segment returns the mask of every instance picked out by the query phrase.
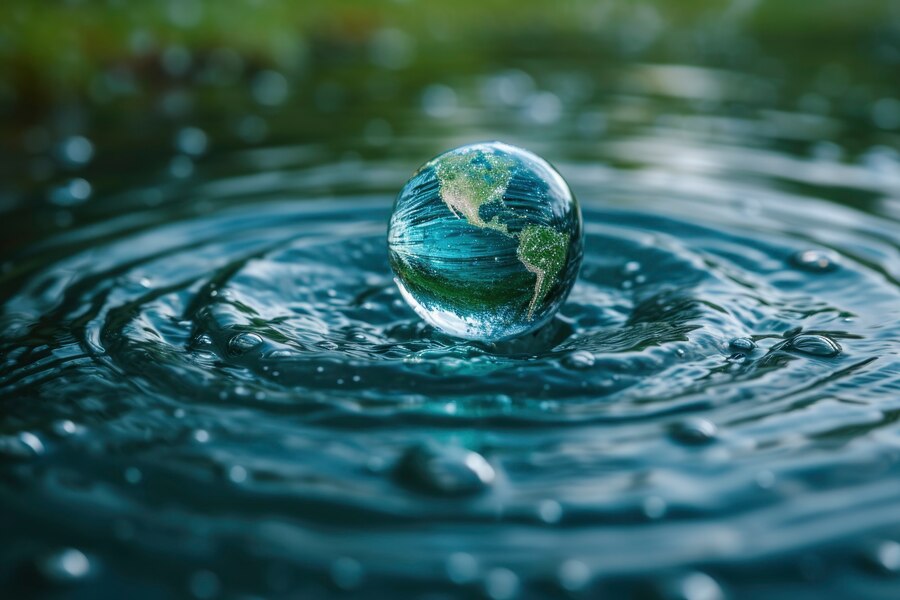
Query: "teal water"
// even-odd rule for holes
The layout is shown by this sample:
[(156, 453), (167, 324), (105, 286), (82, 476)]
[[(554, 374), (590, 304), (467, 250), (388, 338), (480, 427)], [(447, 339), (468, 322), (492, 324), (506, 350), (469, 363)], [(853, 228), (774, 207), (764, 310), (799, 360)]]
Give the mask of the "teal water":
[[(84, 109), (85, 137), (60, 136), (52, 125), (17, 133), (3, 233), (0, 328), (0, 585), (14, 597), (408, 597), (895, 598), (900, 591), (900, 222), (900, 155), (888, 80), (828, 65), (808, 72), (790, 64), (766, 72), (626, 61), (612, 72), (559, 58), (544, 63), (525, 57), (426, 84), (392, 74), (359, 84), (382, 100), (354, 101), (355, 87), (320, 78), (273, 109), (237, 93), (190, 110)], [(460, 341), (427, 327), (400, 298), (387, 260), (386, 231), (395, 195), (422, 160), (462, 143), (493, 137), (528, 148), (553, 162), (582, 205), (585, 241), (581, 275), (557, 317), (534, 335), (497, 343)], [(314, 99), (345, 92), (345, 120)]]

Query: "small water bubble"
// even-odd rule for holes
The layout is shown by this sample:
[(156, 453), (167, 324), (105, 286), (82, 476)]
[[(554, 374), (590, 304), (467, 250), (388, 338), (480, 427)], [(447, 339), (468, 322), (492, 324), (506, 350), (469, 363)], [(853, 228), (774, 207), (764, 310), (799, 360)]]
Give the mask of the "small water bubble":
[(454, 583), (458, 585), (463, 585), (471, 582), (477, 577), (478, 571), (478, 564), (476, 560), (472, 555), (462, 552), (455, 552), (448, 557), (445, 568), (449, 579)]
[(841, 353), (842, 349), (840, 345), (830, 338), (823, 335), (813, 334), (802, 334), (789, 339), (784, 347), (805, 354), (821, 357), (834, 357)]
[(238, 356), (253, 350), (263, 343), (263, 339), (259, 334), (248, 332), (242, 332), (232, 337), (228, 343), (228, 352), (234, 356)]
[(210, 439), (210, 435), (208, 431), (203, 429), (199, 429), (194, 431), (192, 435), (193, 439), (198, 443), (207, 443)]
[(564, 357), (563, 362), (564, 366), (572, 369), (579, 370), (587, 369), (595, 365), (595, 356), (590, 351), (577, 351)]
[(871, 561), (876, 568), (883, 573), (888, 574), (900, 574), (900, 543), (892, 540), (886, 540), (879, 543), (873, 550), (871, 556)]
[(820, 273), (832, 272), (838, 268), (838, 256), (833, 252), (825, 250), (807, 250), (795, 253), (790, 259), (791, 265), (809, 272)]
[(134, 485), (140, 483), (143, 477), (142, 472), (136, 467), (132, 467), (125, 468), (124, 474), (124, 478), (127, 483)]
[(174, 145), (178, 151), (187, 155), (196, 156), (200, 156), (206, 152), (208, 144), (208, 136), (203, 130), (196, 127), (185, 127), (176, 134)]
[(272, 70), (264, 70), (255, 75), (251, 82), (251, 94), (256, 102), (264, 106), (274, 107), (282, 104), (287, 100), (289, 93), (289, 84), (287, 78), (279, 72)]
[(642, 504), (642, 510), (647, 518), (655, 520), (664, 516), (667, 510), (667, 504), (660, 496), (650, 496), (645, 498)]
[(717, 427), (711, 422), (705, 419), (699, 418), (690, 418), (673, 426), (670, 431), (671, 436), (678, 441), (690, 445), (702, 445), (710, 443), (716, 439), (718, 432)]
[(729, 348), (733, 351), (748, 354), (754, 350), (758, 345), (750, 338), (744, 337), (733, 338), (729, 343)]
[(629, 261), (624, 265), (622, 270), (624, 274), (628, 275), (636, 273), (641, 269), (641, 264), (636, 261)]
[(517, 596), (520, 588), (520, 582), (518, 576), (513, 572), (506, 568), (499, 567), (491, 569), (485, 576), (484, 585), (484, 590), (487, 596), (493, 600), (509, 600)]
[(217, 596), (221, 589), (221, 583), (218, 576), (214, 573), (208, 570), (199, 570), (192, 574), (189, 581), (189, 588), (192, 595), (200, 600), (208, 600)]
[(83, 428), (70, 420), (60, 420), (54, 422), (52, 426), (54, 433), (61, 437), (66, 437), (83, 432)]
[(342, 557), (334, 561), (330, 568), (330, 575), (332, 580), (337, 587), (344, 590), (351, 590), (357, 588), (362, 582), (364, 575), (364, 571), (362, 566), (357, 560), (347, 557)]
[(0, 457), (15, 459), (24, 459), (33, 458), (42, 455), (45, 450), (44, 446), (40, 439), (35, 435), (26, 431), (14, 436), (10, 435), (0, 436)]
[(687, 575), (681, 579), (676, 588), (677, 593), (673, 595), (673, 599), (684, 600), (724, 600), (724, 593), (717, 581), (708, 575), (698, 571)]
[(492, 484), (496, 476), (494, 469), (480, 454), (459, 446), (440, 446), (434, 443), (415, 445), (403, 455), (397, 465), (397, 475), (413, 487), (429, 492), (449, 496), (460, 496), (476, 494), (485, 490)]
[(552, 500), (543, 500), (538, 506), (538, 515), (542, 521), (548, 524), (554, 524), (559, 522), (563, 515), (563, 509), (559, 502)]
[(73, 168), (82, 167), (90, 162), (94, 155), (94, 145), (89, 139), (83, 136), (77, 135), (66, 139), (58, 146), (58, 157), (61, 163), (65, 166)]
[(92, 195), (92, 186), (88, 181), (82, 178), (74, 178), (64, 184), (53, 189), (50, 194), (50, 200), (54, 205), (66, 207), (73, 206), (83, 203)]
[(87, 556), (78, 549), (66, 548), (46, 555), (38, 561), (38, 569), (45, 578), (53, 583), (62, 584), (74, 583), (87, 577), (91, 570), (91, 563)]
[(591, 578), (591, 573), (589, 568), (584, 562), (574, 559), (570, 559), (561, 564), (557, 572), (557, 576), (560, 586), (565, 590), (571, 592), (577, 592), (586, 588), (590, 582)]
[(248, 477), (248, 471), (243, 466), (235, 465), (230, 467), (228, 471), (228, 479), (234, 483), (238, 484), (242, 483), (246, 481)]

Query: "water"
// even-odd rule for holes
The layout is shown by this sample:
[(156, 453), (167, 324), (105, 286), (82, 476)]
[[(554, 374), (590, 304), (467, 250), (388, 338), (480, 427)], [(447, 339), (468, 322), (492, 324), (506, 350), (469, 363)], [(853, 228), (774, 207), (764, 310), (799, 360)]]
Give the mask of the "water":
[[(422, 597), (425, 592), (501, 599), (600, 595), (642, 598), (819, 598), (824, 588), (836, 597), (894, 598), (900, 591), (900, 427), (900, 286), (898, 130), (883, 127), (890, 105), (864, 117), (839, 104), (847, 89), (876, 89), (878, 78), (842, 71), (836, 91), (827, 85), (830, 66), (813, 71), (797, 91), (771, 72), (646, 63), (625, 57), (614, 69), (597, 67), (608, 86), (592, 85), (587, 66), (564, 54), (542, 63), (512, 44), (504, 67), (451, 73), (443, 84), (387, 75), (343, 88), (323, 74), (303, 97), (276, 71), (262, 71), (244, 91), (176, 116), (106, 107), (94, 129), (23, 157), (12, 216), (0, 225), (9, 255), (2, 267), (0, 486), (0, 585), (17, 597), (36, 592), (77, 597)], [(586, 248), (580, 278), (558, 316), (535, 334), (502, 343), (467, 342), (443, 335), (423, 323), (400, 298), (387, 263), (386, 230), (394, 196), (419, 163), (447, 147), (493, 137), (532, 149), (554, 163), (580, 199)], [(345, 105), (349, 118), (322, 124), (329, 107), (309, 108), (313, 95), (353, 98), (362, 88), (382, 99)], [(135, 146), (126, 124), (141, 125), (141, 165), (125, 159)], [(387, 39), (378, 68), (405, 58)], [(805, 77), (799, 64), (781, 69)]]

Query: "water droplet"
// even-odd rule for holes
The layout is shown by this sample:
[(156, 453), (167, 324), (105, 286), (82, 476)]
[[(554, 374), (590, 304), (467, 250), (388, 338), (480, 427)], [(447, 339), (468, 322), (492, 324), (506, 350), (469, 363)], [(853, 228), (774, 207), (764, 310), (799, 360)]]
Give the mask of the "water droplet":
[(583, 351), (577, 351), (564, 357), (562, 362), (566, 367), (577, 370), (586, 369), (592, 367), (595, 363), (595, 358), (592, 352), (581, 350)]
[(886, 540), (879, 543), (872, 551), (871, 561), (878, 570), (887, 574), (900, 574), (900, 543), (892, 540)]
[(206, 443), (210, 440), (210, 436), (209, 432), (203, 429), (199, 429), (193, 432), (192, 436), (195, 441), (199, 443)]
[(346, 557), (342, 557), (333, 562), (330, 569), (330, 575), (335, 585), (339, 588), (345, 590), (349, 590), (357, 588), (361, 583), (364, 576), (364, 572), (362, 566), (357, 560)]
[(564, 589), (570, 592), (576, 592), (585, 589), (590, 582), (591, 576), (590, 570), (586, 564), (578, 560), (570, 559), (561, 564), (557, 573), (560, 586)]
[(36, 457), (42, 455), (45, 451), (43, 444), (39, 438), (30, 432), (22, 432), (17, 435), (0, 436), (0, 457), (11, 459), (27, 459)]
[(200, 156), (206, 152), (208, 144), (208, 136), (204, 131), (196, 127), (185, 127), (178, 132), (175, 139), (175, 147), (178, 151), (187, 155), (196, 156)]
[(681, 443), (692, 445), (700, 445), (707, 444), (715, 440), (718, 432), (717, 427), (711, 422), (705, 419), (699, 418), (691, 418), (674, 425), (670, 431), (672, 437)]
[(622, 268), (624, 274), (633, 274), (637, 272), (641, 269), (641, 264), (636, 261), (630, 261), (624, 264), (623, 269)]
[(79, 135), (67, 138), (59, 145), (58, 152), (58, 156), (61, 163), (65, 166), (74, 168), (83, 166), (90, 162), (94, 154), (94, 148), (93, 144), (88, 138)]
[(91, 564), (87, 556), (79, 550), (72, 548), (65, 548), (47, 555), (38, 561), (38, 570), (48, 580), (58, 584), (74, 583), (87, 577), (91, 569)]
[(488, 572), (485, 578), (484, 585), (485, 594), (493, 600), (509, 600), (517, 596), (519, 592), (520, 584), (518, 576), (509, 569), (500, 567), (492, 569)]
[(732, 339), (729, 343), (729, 348), (736, 352), (747, 354), (753, 351), (758, 345), (751, 339), (747, 337), (739, 337)]
[(61, 437), (67, 437), (82, 432), (84, 429), (70, 420), (60, 420), (53, 423), (52, 428), (57, 435)]
[(246, 469), (242, 466), (238, 465), (233, 465), (228, 471), (228, 479), (234, 483), (242, 483), (246, 481), (248, 477), (248, 473)]
[(689, 574), (682, 578), (677, 587), (677, 594), (673, 597), (681, 600), (724, 600), (724, 594), (720, 586), (713, 578), (706, 574), (701, 572), (695, 572)]
[(228, 352), (233, 355), (237, 356), (248, 352), (259, 346), (263, 343), (263, 339), (259, 334), (248, 332), (242, 332), (232, 337), (228, 343)]
[(495, 471), (481, 455), (465, 448), (456, 446), (439, 446), (433, 443), (429, 443), (416, 446), (407, 451), (398, 463), (397, 472), (400, 477), (414, 487), (434, 493), (452, 496), (470, 495), (483, 491), (495, 480)]
[(807, 250), (795, 253), (790, 260), (791, 264), (796, 267), (810, 272), (819, 273), (831, 272), (837, 269), (839, 259), (835, 253), (827, 250)]
[(550, 524), (558, 523), (561, 519), (563, 515), (563, 509), (559, 502), (552, 500), (543, 500), (538, 506), (538, 515), (543, 522)]
[(664, 516), (667, 510), (667, 504), (660, 496), (649, 496), (642, 502), (642, 509), (647, 518), (652, 519), (658, 519)]
[(218, 575), (208, 570), (201, 570), (192, 574), (189, 583), (189, 588), (192, 595), (201, 600), (207, 600), (215, 597), (220, 593), (221, 585)]
[(462, 585), (471, 582), (476, 578), (478, 571), (478, 565), (476, 559), (469, 554), (461, 552), (456, 552), (449, 556), (446, 563), (446, 571), (449, 578), (452, 582), (458, 585)]
[(124, 477), (127, 482), (133, 485), (139, 484), (142, 479), (142, 472), (138, 468), (134, 467), (127, 467), (124, 472)]
[(825, 357), (836, 357), (842, 350), (841, 346), (836, 342), (830, 338), (822, 335), (814, 334), (802, 334), (789, 339), (783, 347), (787, 349), (814, 356)]

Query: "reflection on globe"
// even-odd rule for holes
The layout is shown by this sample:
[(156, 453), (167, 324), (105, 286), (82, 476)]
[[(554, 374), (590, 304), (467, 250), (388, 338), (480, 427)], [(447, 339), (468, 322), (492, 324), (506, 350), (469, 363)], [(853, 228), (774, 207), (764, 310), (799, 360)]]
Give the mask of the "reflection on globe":
[(539, 328), (555, 314), (572, 288), (582, 260), (582, 225), (579, 207), (565, 181), (553, 167), (530, 151), (497, 142), (467, 145), (444, 153), (422, 166), (404, 186), (395, 203), (388, 234), (390, 261), (401, 293), (414, 310), (430, 324), (454, 336), (489, 341), (514, 337)]

